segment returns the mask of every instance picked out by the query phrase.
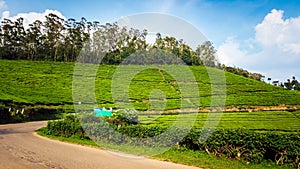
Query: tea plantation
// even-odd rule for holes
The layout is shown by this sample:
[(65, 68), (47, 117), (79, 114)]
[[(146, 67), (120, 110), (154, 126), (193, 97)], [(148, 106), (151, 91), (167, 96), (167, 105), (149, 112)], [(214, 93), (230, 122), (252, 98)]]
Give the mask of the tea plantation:
[[(19, 105), (41, 105), (54, 106), (69, 107), (73, 105), (72, 92), (72, 83), (75, 64), (71, 63), (39, 62), (0, 60), (0, 79), (1, 83), (0, 90), (0, 102), (5, 103), (13, 103)], [(300, 105), (300, 92), (286, 90), (280, 87), (273, 86), (266, 83), (257, 81), (239, 76), (231, 73), (225, 72), (226, 82), (226, 106), (268, 106), (291, 105)], [(131, 81), (129, 88), (129, 101), (134, 104), (135, 108), (139, 110), (148, 110), (150, 105), (149, 100), (149, 95), (155, 89), (161, 90), (165, 96), (166, 104), (165, 110), (179, 109), (181, 107), (180, 90), (176, 80), (174, 80), (170, 74), (164, 71), (159, 71), (156, 69), (148, 69), (137, 73)], [(117, 66), (109, 65), (101, 65), (99, 66), (90, 64), (85, 67), (87, 72), (90, 70), (98, 69), (95, 82), (96, 88), (96, 97), (99, 106), (108, 107), (115, 107), (112, 95), (111, 84)], [(200, 100), (198, 105), (197, 98), (193, 98), (196, 93), (187, 93), (192, 101), (200, 107), (209, 107), (211, 101), (212, 93), (211, 89), (210, 76), (208, 76), (207, 69), (214, 74), (222, 74), (220, 70), (196, 66), (190, 67), (195, 79), (193, 83), (198, 85)], [(188, 82), (182, 82), (186, 86), (191, 86), (192, 84)], [(126, 71), (123, 76), (127, 76)], [(130, 70), (134, 69), (134, 65)]]
[[(112, 65), (79, 64), (80, 70), (74, 71), (79, 66), (74, 63), (40, 62), (0, 60), (0, 113), (7, 112), (15, 118), (11, 119), (3, 114), (0, 119), (0, 123), (14, 121), (46, 119), (53, 118), (50, 113), (74, 113), (74, 107), (80, 106), (85, 107), (84, 111), (91, 112), (94, 105), (101, 107), (110, 107), (118, 109), (125, 105), (133, 105), (135, 109), (139, 110), (139, 125), (132, 125), (118, 126), (119, 119), (107, 119), (113, 123), (114, 128), (108, 127), (102, 138), (94, 135), (94, 140), (105, 141), (115, 141), (120, 142), (120, 137), (128, 149), (127, 142), (143, 147), (149, 143), (139, 142), (137, 138), (142, 138), (159, 134), (176, 123), (178, 124), (172, 133), (181, 133), (186, 130), (185, 126), (193, 126), (192, 130), (177, 144), (181, 147), (175, 151), (184, 151), (206, 152), (213, 155), (255, 163), (259, 163), (270, 160), (277, 165), (286, 164), (292, 168), (297, 168), (299, 164), (299, 145), (300, 113), (299, 109), (300, 101), (300, 92), (288, 90), (226, 72), (216, 69), (194, 66), (188, 67), (194, 77), (189, 80), (190, 72), (180, 71), (180, 67), (169, 69), (165, 66), (147, 68), (136, 65), (126, 65), (120, 74), (120, 67)], [(92, 130), (83, 130), (81, 125), (76, 118), (49, 122), (47, 127), (41, 129), (40, 134), (63, 137), (78, 137), (82, 140), (90, 140), (87, 136), (91, 137), (95, 131), (102, 131), (103, 127), (100, 119), (93, 116), (86, 116), (88, 121), (84, 127)], [(200, 131), (206, 123), (218, 124), (216, 130), (208, 142), (201, 143), (198, 139), (201, 135)], [(215, 118), (208, 113), (213, 98), (221, 107), (223, 97), (226, 111), (220, 118)], [(183, 108), (191, 108), (191, 106), (199, 108), (199, 112), (187, 112), (178, 115), (178, 109)], [(117, 135), (111, 135), (111, 130), (116, 130), (132, 138), (127, 139)], [(125, 83), (114, 79), (118, 76), (125, 79)], [(89, 89), (90, 85), (95, 85), (94, 91)], [(109, 125), (104, 120), (103, 126)], [(183, 99), (182, 92), (186, 92)], [(172, 139), (179, 140), (171, 135)], [(21, 109), (25, 110), (20, 114)]]

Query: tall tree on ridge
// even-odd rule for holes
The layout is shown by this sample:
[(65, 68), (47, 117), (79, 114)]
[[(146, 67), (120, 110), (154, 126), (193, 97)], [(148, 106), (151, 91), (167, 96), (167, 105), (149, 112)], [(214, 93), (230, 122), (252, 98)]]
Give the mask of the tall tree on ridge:
[(57, 61), (57, 57), (59, 53), (59, 47), (62, 37), (62, 32), (64, 29), (64, 19), (52, 13), (46, 16), (46, 20), (44, 24), (46, 33), (46, 47), (49, 51), (49, 55), (53, 61)]

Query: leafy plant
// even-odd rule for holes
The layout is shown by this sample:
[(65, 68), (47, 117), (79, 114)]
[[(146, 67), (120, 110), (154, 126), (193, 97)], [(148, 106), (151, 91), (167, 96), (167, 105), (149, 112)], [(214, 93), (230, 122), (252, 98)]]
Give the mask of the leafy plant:
[[(221, 156), (233, 159), (256, 163), (261, 163), (262, 161), (269, 160), (274, 161), (277, 165), (290, 164), (296, 168), (299, 166), (300, 142), (300, 136), (299, 132), (293, 133), (265, 132), (259, 132), (243, 129), (217, 129), (210, 135), (207, 140), (202, 140), (202, 137), (210, 133), (209, 129), (200, 130), (196, 129), (191, 130), (181, 141), (182, 133), (186, 133), (186, 129), (174, 128), (166, 134), (162, 135), (169, 128), (160, 126), (125, 125), (120, 127), (113, 127), (104, 120), (93, 118), (87, 115), (82, 128), (78, 120), (75, 116), (69, 116), (63, 120), (49, 122), (45, 130), (43, 128), (44, 134), (67, 137), (78, 136), (85, 139), (86, 134), (91, 138), (99, 143), (130, 144), (132, 145), (156, 147), (166, 147), (173, 146), (177, 143), (177, 149), (186, 148), (193, 150), (200, 150), (216, 156)], [(139, 138), (148, 138), (146, 139), (137, 139)]]
[(111, 119), (118, 123), (118, 122), (120, 123), (124, 123), (128, 125), (133, 124), (138, 124), (138, 114), (136, 110), (132, 109), (123, 109), (113, 112), (110, 118)]

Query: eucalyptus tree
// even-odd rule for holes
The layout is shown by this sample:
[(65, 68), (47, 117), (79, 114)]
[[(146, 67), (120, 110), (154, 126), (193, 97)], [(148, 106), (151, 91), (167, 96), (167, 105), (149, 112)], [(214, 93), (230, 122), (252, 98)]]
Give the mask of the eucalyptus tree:
[[(90, 53), (81, 57), (82, 61), (86, 62), (99, 63), (100, 59), (105, 64), (119, 64), (127, 57), (137, 52), (144, 50), (150, 50), (158, 52), (159, 49), (173, 54), (179, 57), (189, 65), (197, 65), (216, 66), (215, 51), (211, 42), (206, 42), (198, 47), (196, 51), (192, 50), (191, 47), (184, 43), (183, 40), (178, 40), (174, 37), (168, 36), (164, 37), (159, 33), (156, 34), (156, 39), (154, 44), (150, 45), (146, 43), (146, 39), (148, 32), (146, 29), (142, 30), (132, 28), (120, 27), (117, 22), (102, 24), (96, 21), (90, 22), (84, 17), (77, 21), (71, 18), (66, 21), (55, 14), (51, 13), (46, 16), (46, 21), (42, 22), (38, 20), (30, 24), (28, 30), (24, 30), (23, 17), (13, 21), (5, 18), (0, 26), (0, 36), (1, 40), (0, 45), (0, 54), (1, 58), (10, 59), (46, 60), (70, 62), (76, 61), (78, 56), (82, 49)], [(161, 53), (156, 56), (152, 54), (147, 56), (154, 63), (163, 63), (163, 55), (166, 53)], [(132, 57), (134, 63), (142, 63), (141, 61), (135, 60), (139, 57)], [(84, 45), (85, 43), (88, 43), (85, 48)]]
[(4, 18), (4, 19), (1, 23), (1, 58), (8, 59), (16, 59), (14, 58), (13, 57), (11, 51), (13, 51), (13, 21), (12, 21), (9, 19)]
[(28, 60), (43, 60), (45, 56), (43, 56), (43, 48), (44, 40), (42, 39), (46, 38), (43, 36), (42, 28), (43, 30), (43, 24), (40, 20), (36, 20), (31, 24), (29, 24), (29, 28), (26, 30), (25, 45), (27, 57)]
[(176, 52), (176, 49), (179, 49), (179, 43), (175, 37), (171, 37), (167, 36), (164, 38), (163, 37), (164, 47), (165, 45), (165, 50), (166, 50), (171, 53), (176, 54), (177, 50)]
[(211, 67), (219, 67), (219, 63), (217, 61), (215, 56), (216, 54), (216, 50), (213, 45), (212, 42), (208, 41), (205, 41), (205, 42), (197, 47), (195, 52), (200, 58), (203, 64), (203, 65)]
[(18, 58), (18, 59), (27, 59), (25, 58), (24, 58), (25, 52), (25, 40), (26, 34), (23, 23), (24, 19), (21, 17), (15, 20), (17, 21), (14, 22), (13, 31), (13, 39), (14, 37), (13, 43), (15, 54)]
[(192, 49), (186, 44), (182, 43), (181, 45), (180, 43), (179, 50), (179, 56), (187, 65), (191, 65), (193, 64), (192, 59)]
[(59, 49), (62, 41), (63, 35), (62, 37), (62, 32), (65, 28), (64, 26), (64, 22), (65, 22), (63, 18), (61, 18), (55, 14), (51, 13), (50, 14), (46, 16), (46, 20), (44, 23), (45, 32), (46, 40), (46, 48), (45, 50), (49, 52), (47, 54), (52, 58), (48, 58), (54, 61), (57, 61), (58, 53), (59, 55)]
[(154, 48), (163, 49), (165, 48), (165, 44), (163, 39), (161, 33), (157, 33), (156, 35), (156, 39), (154, 45), (153, 46)]

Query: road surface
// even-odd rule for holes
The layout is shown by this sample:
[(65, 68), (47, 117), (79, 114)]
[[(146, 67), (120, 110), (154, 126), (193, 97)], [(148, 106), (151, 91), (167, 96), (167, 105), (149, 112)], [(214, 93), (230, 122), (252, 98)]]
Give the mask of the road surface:
[(40, 137), (33, 133), (34, 131), (39, 128), (46, 125), (46, 122), (33, 122), (29, 123), (0, 125), (0, 169), (43, 169), (47, 168), (60, 169), (105, 169), (197, 169), (193, 167), (150, 159), (135, 156), (129, 157), (118, 155), (114, 153), (107, 151), (73, 144), (65, 143)]

